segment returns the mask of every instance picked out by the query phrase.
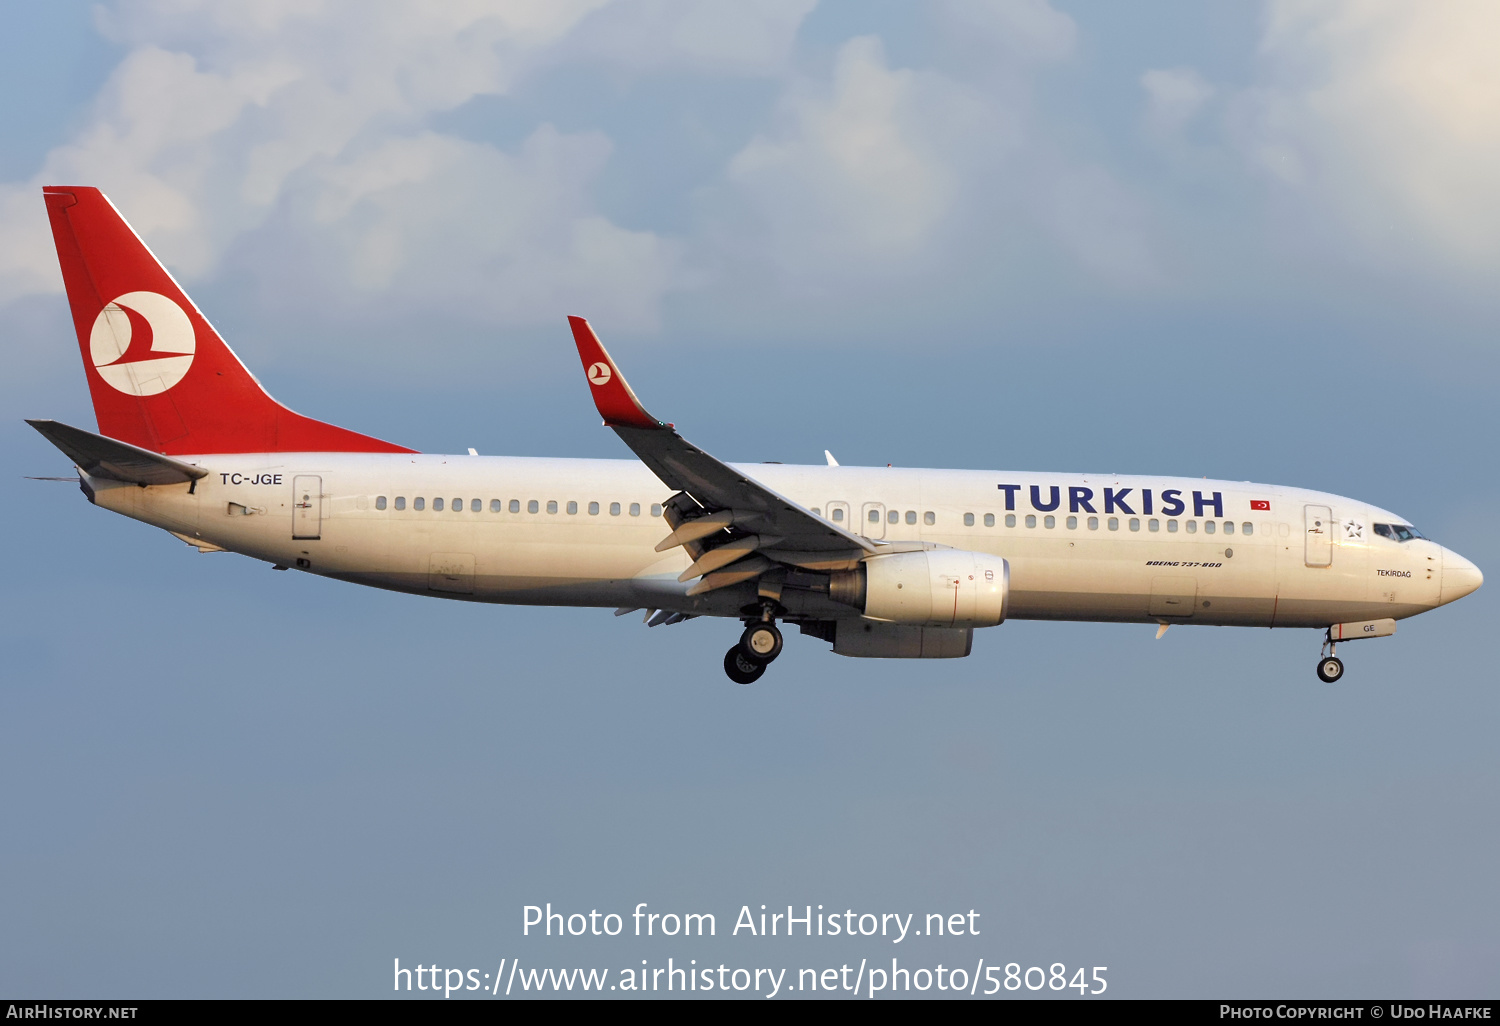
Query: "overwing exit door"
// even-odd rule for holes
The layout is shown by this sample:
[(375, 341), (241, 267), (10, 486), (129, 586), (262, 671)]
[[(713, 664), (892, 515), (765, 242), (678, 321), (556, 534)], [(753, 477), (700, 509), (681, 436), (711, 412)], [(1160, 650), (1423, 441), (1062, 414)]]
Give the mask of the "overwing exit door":
[(1306, 505), (1305, 510), (1305, 564), (1310, 567), (1326, 567), (1331, 565), (1332, 557), (1332, 526), (1331, 510), (1328, 506)]
[(322, 493), (320, 475), (300, 475), (293, 478), (293, 539), (315, 540), (320, 538), (321, 532)]

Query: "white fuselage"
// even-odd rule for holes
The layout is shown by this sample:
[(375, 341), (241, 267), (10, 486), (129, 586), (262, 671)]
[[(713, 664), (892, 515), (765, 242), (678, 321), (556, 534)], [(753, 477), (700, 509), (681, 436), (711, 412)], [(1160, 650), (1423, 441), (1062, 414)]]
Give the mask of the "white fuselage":
[[(1145, 477), (755, 464), (735, 468), (853, 532), (884, 541), (919, 541), (997, 555), (1010, 562), (1009, 618), (1303, 627), (1413, 615), (1468, 593), (1472, 564), (1429, 540), (1394, 541), (1374, 534), (1374, 522), (1401, 523), (1401, 517), (1339, 495), (1238, 482)], [(653, 551), (669, 530), (659, 512), (669, 490), (636, 461), (389, 454), (310, 453), (182, 457), (210, 472), (193, 485), (135, 486), (87, 477), (96, 503), (200, 544), (356, 583), (409, 592), (493, 603), (641, 607), (734, 617), (754, 596), (753, 584), (690, 597), (677, 577), (690, 563), (684, 550)], [(858, 614), (820, 594), (788, 589), (781, 598), (790, 617), (848, 617)], [(1444, 593), (1444, 560), (1454, 571)]]

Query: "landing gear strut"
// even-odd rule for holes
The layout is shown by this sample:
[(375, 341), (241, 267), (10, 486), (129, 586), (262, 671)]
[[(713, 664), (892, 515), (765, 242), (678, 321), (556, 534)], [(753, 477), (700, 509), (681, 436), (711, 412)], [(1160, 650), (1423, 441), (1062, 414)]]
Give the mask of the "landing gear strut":
[(1333, 683), (1339, 680), (1344, 672), (1344, 664), (1335, 654), (1336, 645), (1332, 640), (1330, 635), (1325, 635), (1325, 639), (1317, 668), (1317, 675), (1322, 682)]
[(749, 623), (740, 639), (726, 654), (724, 662), (725, 671), (731, 680), (740, 684), (751, 684), (764, 674), (767, 665), (781, 653), (784, 639), (767, 609), (760, 620)]

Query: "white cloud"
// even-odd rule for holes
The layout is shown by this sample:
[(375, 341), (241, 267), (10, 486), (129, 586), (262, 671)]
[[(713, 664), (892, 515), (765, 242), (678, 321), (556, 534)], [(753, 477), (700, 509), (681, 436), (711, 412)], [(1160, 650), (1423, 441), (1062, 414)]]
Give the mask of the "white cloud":
[(1085, 167), (1064, 168), (1053, 183), (1048, 221), (1058, 241), (1069, 254), (1096, 277), (1119, 289), (1152, 289), (1163, 283), (1164, 276), (1152, 249), (1145, 208), (1103, 167)]
[(1436, 258), (1442, 267), (1491, 274), (1500, 266), (1500, 116), (1500, 62), (1495, 62), (1493, 40), (1500, 37), (1500, 7), (1486, 0), (1441, 0), (1418, 4), (1393, 0), (1275, 0), (1261, 50), (1263, 80), (1239, 98), (1236, 127), (1240, 144), (1256, 165), (1311, 217), (1321, 219), (1350, 236), (1353, 250), (1365, 250), (1378, 260), (1420, 265)]
[(937, 71), (890, 67), (881, 39), (866, 35), (842, 45), (826, 78), (801, 77), (790, 82), (770, 127), (734, 156), (711, 205), (730, 225), (715, 242), (755, 250), (781, 281), (802, 292), (821, 295), (841, 282), (866, 291), (872, 277), (888, 279), (925, 271), (941, 276), (975, 260), (991, 264), (1005, 255), (1024, 260), (1042, 250), (1061, 254), (1082, 272), (1084, 287), (1154, 288), (1163, 278), (1150, 249), (1147, 211), (1103, 165), (1069, 156), (1035, 115), (1032, 84), (1041, 67), (1072, 53), (1073, 21), (1040, 3), (978, 4), (957, 1), (941, 8), (942, 25), (994, 59), (960, 77)]
[(566, 313), (583, 311), (619, 327), (653, 326), (659, 297), (676, 284), (678, 245), (648, 232), (626, 230), (593, 212), (587, 200), (588, 185), (608, 158), (612, 146), (601, 133), (563, 134), (544, 124), (513, 155), (479, 144), (428, 132), (387, 140), (353, 158), (322, 167), (286, 231), (306, 235), (297, 247), (309, 272), (319, 263), (339, 269), (351, 293), (381, 296), (381, 302), (444, 306), (480, 323), (556, 322)]
[(630, 0), (601, 9), (583, 23), (570, 44), (573, 60), (594, 57), (616, 65), (639, 70), (684, 69), (716, 75), (777, 75), (785, 70), (803, 19), (814, 9), (817, 0)]
[(1046, 0), (943, 0), (937, 7), (938, 16), (952, 35), (983, 49), (989, 61), (1002, 65), (1011, 64), (1036, 65), (1060, 60), (1072, 55), (1076, 44), (1077, 28), (1071, 16), (1053, 9)]
[[(1062, 254), (1085, 287), (1141, 288), (1157, 281), (1146, 212), (1097, 155), (1072, 156), (1077, 142), (1039, 116), (1036, 83), (1075, 55), (1074, 20), (1040, 0), (949, 0), (933, 8), (935, 67), (893, 67), (878, 36), (845, 40), (827, 69), (797, 53), (797, 33), (814, 0), (697, 3), (679, 0), (475, 0), (429, 5), (383, 0), (122, 0), (99, 15), (103, 31), (128, 48), (76, 135), (50, 152), (33, 180), (0, 186), (0, 301), (60, 285), (37, 186), (56, 182), (100, 185), (189, 285), (224, 271), (226, 259), (288, 305), (310, 296), (342, 313), (381, 309), (412, 324), (439, 310), (493, 325), (545, 322), (577, 309), (621, 327), (651, 327), (667, 295), (723, 271), (726, 287), (741, 288), (740, 269), (807, 290), (860, 289), (920, 272), (943, 278), (1005, 253), (1026, 261)], [(717, 76), (766, 77), (780, 90), (766, 122), (715, 126), (720, 164), (702, 171), (698, 221), (674, 231), (606, 215), (598, 195), (616, 143), (599, 128), (553, 128), (540, 114), (504, 147), (435, 130), (436, 116), (482, 96), (505, 96), (531, 77), (602, 67), (629, 75), (672, 75), (683, 90)], [(1192, 117), (1184, 72), (1146, 83), (1179, 118)], [(613, 200), (641, 183), (608, 180)], [(577, 126), (579, 107), (569, 103), (557, 119)]]
[(937, 74), (888, 68), (880, 39), (860, 36), (839, 49), (830, 82), (804, 81), (792, 86), (782, 100), (775, 130), (755, 138), (729, 162), (727, 180), (750, 202), (776, 254), (794, 273), (805, 262), (821, 263), (832, 257), (866, 263), (905, 257), (921, 251), (951, 207), (957, 191), (957, 170), (948, 159), (954, 138), (983, 125), (982, 106), (961, 86)]
[[(676, 246), (662, 237), (615, 226), (597, 210), (589, 193), (611, 149), (600, 134), (537, 130), (515, 153), (428, 132), (426, 119), (481, 95), (503, 94), (532, 69), (550, 60), (602, 0), (478, 0), (430, 5), (342, 0), (299, 3), (204, 0), (126, 0), (98, 16), (103, 32), (131, 47), (95, 101), (93, 115), (71, 140), (49, 152), (29, 182), (0, 185), (0, 301), (60, 287), (38, 186), (58, 183), (96, 184), (106, 191), (154, 249), (189, 281), (211, 274), (236, 241), (268, 224), (321, 237), (298, 240), (333, 261), (309, 266), (305, 288), (350, 301), (376, 287), (389, 289), (414, 306), (427, 301), (411, 283), (433, 285), (446, 301), (466, 287), (473, 307), (493, 322), (542, 317), (541, 307), (582, 290), (629, 324), (650, 324), (660, 299), (676, 283)], [(689, 35), (678, 46), (724, 57), (734, 52), (734, 41)], [(294, 230), (277, 211), (316, 209), (316, 223)], [(770, 59), (767, 38), (750, 38), (743, 47), (754, 62)]]
[(1176, 136), (1202, 111), (1216, 91), (1197, 71), (1190, 68), (1152, 69), (1142, 73), (1140, 81), (1148, 99), (1146, 126), (1154, 133), (1161, 136)]

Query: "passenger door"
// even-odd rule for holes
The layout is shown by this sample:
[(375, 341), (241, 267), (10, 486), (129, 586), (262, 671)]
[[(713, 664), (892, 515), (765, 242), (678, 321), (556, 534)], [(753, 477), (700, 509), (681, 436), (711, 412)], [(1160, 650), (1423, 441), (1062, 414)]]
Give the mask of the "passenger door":
[(1309, 567), (1329, 567), (1332, 562), (1332, 534), (1334, 527), (1332, 521), (1331, 510), (1328, 506), (1309, 505), (1305, 507), (1305, 565)]
[(322, 496), (320, 475), (297, 475), (293, 481), (293, 531), (292, 536), (294, 540), (315, 540), (321, 537)]

